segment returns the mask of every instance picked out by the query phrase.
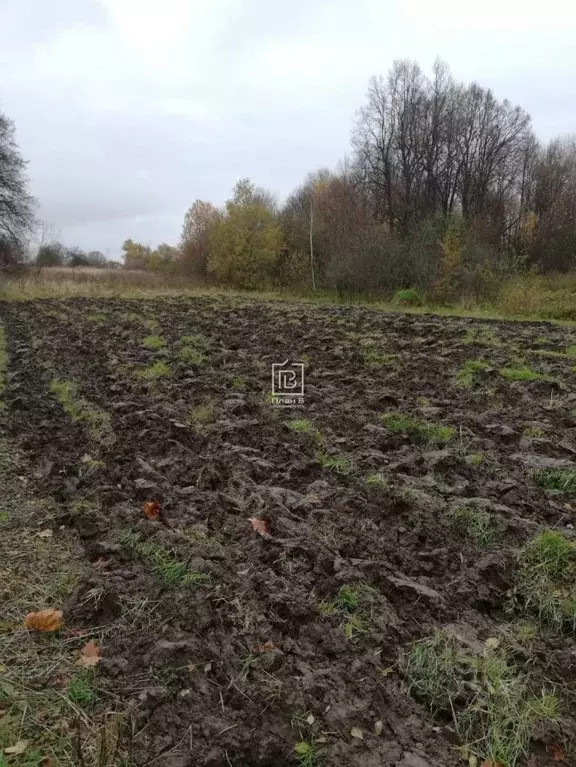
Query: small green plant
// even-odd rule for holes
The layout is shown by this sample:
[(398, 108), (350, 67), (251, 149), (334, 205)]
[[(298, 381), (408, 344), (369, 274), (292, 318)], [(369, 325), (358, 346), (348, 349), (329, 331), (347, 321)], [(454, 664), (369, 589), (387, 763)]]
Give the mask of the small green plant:
[(546, 374), (534, 371), (525, 365), (524, 367), (512, 368), (508, 367), (500, 369), (500, 375), (508, 381), (552, 381), (553, 379)]
[(472, 466), (477, 466), (481, 464), (485, 459), (485, 454), (480, 452), (478, 453), (472, 453), (465, 455), (465, 459), (468, 464)]
[(229, 379), (229, 384), (232, 389), (239, 391), (244, 391), (246, 388), (246, 381), (243, 377), (237, 376), (231, 376)]
[(544, 530), (524, 544), (519, 553), (517, 579), (519, 593), (528, 608), (535, 610), (541, 620), (556, 627), (569, 626), (572, 631), (576, 631), (576, 546), (558, 531)]
[(469, 506), (460, 506), (452, 509), (448, 512), (448, 516), (459, 526), (463, 528), (470, 537), (480, 546), (486, 546), (493, 540), (495, 532), (494, 522), (491, 515), (487, 511)]
[(86, 673), (75, 675), (69, 682), (67, 693), (70, 700), (74, 703), (83, 707), (91, 705), (96, 702), (98, 696), (93, 687), (90, 675)]
[(341, 586), (334, 600), (321, 602), (318, 606), (318, 611), (324, 616), (339, 616), (341, 623), (341, 627), (347, 639), (352, 639), (369, 631), (372, 614), (372, 604), (371, 597), (374, 591), (365, 584), (361, 583), (354, 586), (346, 584)]
[(576, 472), (568, 470), (554, 469), (534, 469), (531, 474), (534, 483), (540, 487), (551, 490), (555, 490), (567, 495), (576, 495)]
[(576, 358), (576, 346), (568, 346), (570, 347), (566, 347), (565, 352), (564, 352), (567, 357), (572, 359)]
[(159, 350), (165, 347), (165, 341), (161, 336), (157, 335), (148, 335), (142, 341), (143, 345), (152, 350)]
[(149, 561), (153, 569), (167, 586), (186, 586), (207, 581), (208, 577), (201, 573), (189, 570), (187, 563), (179, 559), (173, 550), (165, 548), (151, 541), (144, 541), (139, 534), (129, 531), (124, 531), (120, 536), (120, 543), (141, 557)]
[(376, 370), (392, 363), (394, 359), (393, 355), (383, 353), (376, 347), (371, 346), (363, 349), (363, 356), (365, 364), (369, 369)]
[(369, 474), (364, 477), (364, 484), (368, 487), (375, 490), (381, 490), (381, 491), (390, 489), (390, 485), (386, 478), (383, 474), (377, 473), (379, 474)]
[(409, 288), (407, 289), (402, 289), (397, 291), (394, 296), (392, 302), (393, 304), (401, 306), (422, 306), (424, 302), (419, 293), (414, 288)]
[(5, 375), (7, 358), (6, 349), (6, 339), (4, 327), (0, 323), (0, 407), (1, 409), (4, 405), (2, 398), (3, 393), (6, 387), (6, 382)]
[(163, 378), (171, 375), (171, 370), (167, 363), (160, 361), (156, 361), (143, 368), (137, 370), (135, 374), (137, 378), (138, 378), (151, 383)]
[(201, 433), (209, 423), (213, 422), (215, 417), (214, 408), (214, 401), (209, 397), (204, 399), (201, 403), (187, 409), (185, 418), (187, 423)]
[(413, 645), (408, 658), (407, 671), (412, 693), (427, 703), (434, 714), (443, 713), (452, 717), (457, 733), (469, 754), (492, 763), (498, 763), (506, 767), (513, 767), (526, 754), (530, 741), (541, 728), (556, 725), (558, 705), (557, 699), (544, 691), (533, 692), (531, 678), (519, 672), (508, 660), (504, 652), (490, 646), (477, 650), (463, 644), (450, 632), (438, 630), (433, 637), (418, 642)]
[(538, 427), (526, 427), (521, 434), (525, 437), (536, 438), (543, 438), (546, 436), (546, 432), (542, 429)]
[(53, 378), (50, 384), (50, 390), (70, 418), (83, 424), (94, 441), (104, 446), (111, 446), (115, 441), (115, 436), (112, 425), (111, 415), (80, 395), (78, 385), (75, 381)]
[(206, 356), (193, 347), (182, 347), (178, 352), (178, 356), (179, 360), (189, 365), (200, 367), (206, 363)]
[(439, 445), (447, 443), (455, 435), (455, 429), (451, 426), (421, 421), (411, 416), (405, 415), (398, 413), (386, 413), (381, 415), (381, 419), (389, 431), (393, 433), (405, 432), (415, 436), (425, 443), (432, 445)]
[(100, 323), (102, 323), (106, 321), (106, 317), (104, 314), (94, 313), (86, 315), (86, 319), (91, 322)]
[(297, 419), (289, 421), (286, 425), (292, 430), (297, 433), (313, 433), (315, 429), (310, 422), (306, 419)]
[(342, 456), (332, 456), (327, 454), (322, 450), (318, 450), (316, 453), (316, 459), (321, 466), (343, 476), (350, 474), (351, 468), (348, 460)]
[(468, 360), (463, 365), (456, 376), (456, 383), (459, 388), (472, 388), (475, 384), (475, 374), (488, 368), (488, 364), (482, 361), (474, 360)]
[(312, 741), (299, 741), (294, 747), (297, 762), (300, 767), (317, 767), (321, 764), (322, 750)]

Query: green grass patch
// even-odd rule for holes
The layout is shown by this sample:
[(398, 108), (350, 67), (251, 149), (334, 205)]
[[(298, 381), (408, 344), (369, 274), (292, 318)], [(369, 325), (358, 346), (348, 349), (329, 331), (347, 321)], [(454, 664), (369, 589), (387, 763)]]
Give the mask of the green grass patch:
[(485, 459), (485, 455), (481, 451), (477, 453), (472, 453), (465, 455), (465, 462), (472, 466), (477, 466), (481, 464)]
[(381, 419), (388, 430), (392, 433), (406, 433), (415, 436), (423, 442), (432, 445), (441, 445), (450, 441), (455, 434), (455, 430), (452, 426), (429, 422), (422, 421), (411, 416), (398, 413), (386, 413), (381, 415)]
[(364, 476), (364, 484), (369, 488), (374, 490), (385, 491), (390, 489), (390, 485), (385, 476), (380, 473), (375, 474), (369, 474)]
[(402, 306), (418, 307), (422, 306), (424, 302), (418, 291), (412, 288), (397, 290), (392, 300), (393, 305)]
[(75, 676), (70, 679), (67, 690), (68, 698), (74, 703), (80, 706), (85, 707), (92, 705), (97, 701), (98, 695), (93, 685), (92, 676), (88, 673), (83, 673)]
[(468, 360), (463, 365), (456, 375), (456, 383), (459, 388), (472, 388), (475, 384), (475, 374), (488, 368), (488, 364), (486, 362), (475, 360)]
[(86, 428), (91, 438), (102, 446), (109, 446), (114, 444), (115, 438), (110, 414), (103, 410), (80, 395), (78, 383), (69, 380), (53, 378), (50, 384), (50, 390), (70, 418), (74, 421), (81, 422)]
[(471, 506), (460, 506), (449, 510), (448, 517), (460, 528), (477, 544), (482, 547), (486, 546), (493, 540), (496, 531), (494, 521), (491, 515), (486, 510), (475, 508)]
[(247, 384), (245, 378), (238, 376), (231, 376), (228, 380), (231, 388), (237, 391), (242, 391), (246, 390)]
[(4, 405), (2, 397), (6, 387), (6, 367), (7, 363), (6, 340), (4, 326), (0, 323), (0, 407), (1, 409)]
[(542, 428), (538, 427), (526, 427), (521, 434), (525, 437), (534, 438), (542, 438), (546, 437), (546, 432)]
[(555, 490), (570, 496), (576, 495), (576, 472), (568, 470), (556, 469), (535, 469), (530, 473), (535, 484), (540, 487), (551, 490)]
[(148, 335), (142, 340), (143, 345), (152, 350), (159, 350), (165, 348), (165, 340), (161, 336), (157, 335)]
[(508, 367), (500, 369), (499, 374), (508, 381), (553, 381), (552, 377), (546, 374), (539, 372), (533, 370), (526, 366), (514, 368)]
[(204, 574), (190, 570), (186, 562), (181, 560), (175, 552), (151, 541), (146, 541), (137, 533), (129, 531), (124, 531), (119, 538), (122, 545), (150, 563), (153, 569), (164, 583), (169, 586), (186, 586), (206, 582), (209, 578)]
[(94, 313), (86, 315), (86, 319), (91, 322), (98, 323), (103, 323), (107, 320), (106, 315), (98, 313)]
[(315, 455), (316, 459), (321, 466), (334, 472), (342, 476), (347, 476), (351, 470), (350, 462), (345, 457), (329, 455), (322, 450), (317, 450)]
[(517, 584), (518, 592), (523, 599), (527, 608), (536, 611), (540, 620), (557, 628), (567, 627), (576, 632), (576, 545), (559, 532), (550, 530), (544, 530), (528, 541), (521, 549), (518, 558)]
[(190, 407), (186, 410), (185, 419), (187, 424), (197, 430), (202, 431), (209, 423), (213, 422), (215, 417), (214, 406), (214, 402), (212, 398), (208, 397), (197, 405)]
[(353, 639), (361, 634), (369, 633), (373, 610), (373, 598), (374, 590), (365, 584), (361, 583), (353, 585), (345, 584), (341, 586), (335, 598), (330, 601), (323, 601), (317, 606), (320, 614), (326, 616), (337, 616), (342, 630), (347, 639)]
[(379, 350), (377, 347), (371, 346), (363, 349), (362, 353), (365, 365), (372, 370), (377, 370), (394, 362), (394, 355), (386, 354)]
[(183, 347), (178, 352), (178, 359), (188, 365), (199, 367), (203, 366), (206, 362), (206, 358), (205, 355), (196, 349), (191, 347)]
[(556, 726), (558, 712), (558, 700), (546, 691), (532, 689), (532, 679), (511, 664), (504, 651), (487, 646), (479, 651), (461, 643), (452, 633), (439, 630), (434, 636), (414, 644), (408, 657), (407, 670), (412, 694), (427, 704), (435, 715), (442, 714), (453, 719), (456, 731), (464, 746), (464, 751), (477, 759), (498, 763), (505, 767), (514, 767), (520, 759), (526, 756), (531, 739), (544, 728)]
[(153, 382), (171, 375), (171, 370), (168, 364), (162, 361), (156, 361), (143, 368), (138, 369), (135, 373), (136, 377), (144, 381)]

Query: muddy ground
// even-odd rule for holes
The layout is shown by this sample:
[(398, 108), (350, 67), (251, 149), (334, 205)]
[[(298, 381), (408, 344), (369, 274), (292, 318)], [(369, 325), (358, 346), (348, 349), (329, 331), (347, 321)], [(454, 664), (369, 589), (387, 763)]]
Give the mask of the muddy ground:
[[(290, 765), (433, 767), (464, 764), (450, 717), (436, 717), (411, 693), (405, 659), (413, 642), (449, 626), (481, 643), (531, 616), (513, 597), (517, 549), (544, 526), (572, 535), (576, 513), (564, 496), (535, 485), (531, 470), (576, 465), (576, 376), (570, 347), (576, 347), (576, 330), (543, 323), (519, 323), (383, 313), (359, 308), (207, 297), (197, 298), (43, 300), (1, 305), (8, 350), (5, 425), (29, 456), (35, 486), (58, 503), (53, 535), (72, 528), (90, 565), (64, 606), (66, 625), (95, 631), (103, 654), (96, 671), (101, 689), (108, 689), (123, 713), (124, 741), (130, 764), (175, 767), (256, 767)], [(571, 632), (541, 627), (524, 662), (558, 691), (562, 709), (561, 731), (539, 733), (530, 744), (529, 765), (553, 764), (547, 744), (560, 741), (570, 764), (576, 650)], [(271, 365), (288, 359), (305, 362), (305, 404), (284, 409), (270, 402)], [(487, 511), (492, 531), (487, 540), (472, 535), (450, 511), (464, 506)], [(453, 429), (429, 440), (410, 429), (394, 429), (382, 415), (391, 413)], [(357, 617), (337, 602), (343, 586), (364, 588), (368, 607)], [(509, 380), (503, 369), (534, 371), (536, 380)], [(159, 519), (147, 519), (142, 504), (158, 501)], [(253, 528), (250, 518), (265, 521), (266, 536)]]

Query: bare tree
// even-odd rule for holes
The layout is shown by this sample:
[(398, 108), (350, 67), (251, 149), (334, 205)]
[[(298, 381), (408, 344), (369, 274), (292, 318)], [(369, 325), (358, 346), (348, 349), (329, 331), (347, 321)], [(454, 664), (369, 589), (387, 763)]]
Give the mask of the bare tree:
[(31, 231), (33, 220), (34, 201), (27, 191), (27, 181), (25, 173), (25, 163), (20, 154), (15, 139), (15, 129), (13, 124), (4, 114), (0, 113), (0, 264), (8, 265), (21, 252), (25, 238)]

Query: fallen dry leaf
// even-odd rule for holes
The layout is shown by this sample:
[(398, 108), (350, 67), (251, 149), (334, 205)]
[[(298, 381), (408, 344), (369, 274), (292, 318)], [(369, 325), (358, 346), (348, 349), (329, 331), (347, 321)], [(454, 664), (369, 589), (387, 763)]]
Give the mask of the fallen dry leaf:
[(482, 762), (481, 767), (503, 767), (503, 765), (499, 762), (491, 760), (486, 760)]
[(154, 521), (159, 519), (160, 515), (160, 506), (158, 501), (154, 500), (143, 503), (143, 512), (146, 517), (150, 520)]
[(100, 660), (100, 650), (93, 640), (91, 640), (82, 647), (80, 656), (76, 662), (76, 665), (85, 668), (89, 668), (98, 664)]
[(268, 530), (267, 523), (263, 520), (255, 518), (249, 518), (248, 520), (251, 524), (254, 531), (258, 532), (261, 536), (266, 537), (268, 534)]
[(364, 738), (363, 732), (360, 728), (356, 727), (352, 727), (350, 733), (353, 738), (363, 740)]
[(28, 740), (19, 740), (14, 746), (8, 747), (3, 750), (7, 754), (11, 754), (16, 755), (24, 753), (28, 746)]
[(48, 758), (44, 758), (41, 763), (41, 767), (52, 767), (52, 763), (50, 759)]
[(564, 752), (561, 746), (557, 744), (548, 744), (546, 748), (549, 756), (555, 761), (563, 761), (565, 757)]
[(24, 624), (27, 629), (43, 632), (50, 632), (55, 631), (61, 628), (63, 624), (62, 615), (62, 610), (46, 609), (36, 612), (31, 612), (26, 615), (24, 619)]
[(53, 536), (53, 531), (50, 529), (46, 529), (36, 533), (37, 537), (44, 538), (49, 538)]
[(260, 653), (263, 653), (272, 651), (276, 649), (276, 645), (270, 640), (268, 640), (268, 641), (261, 645), (260, 645), (258, 649)]

